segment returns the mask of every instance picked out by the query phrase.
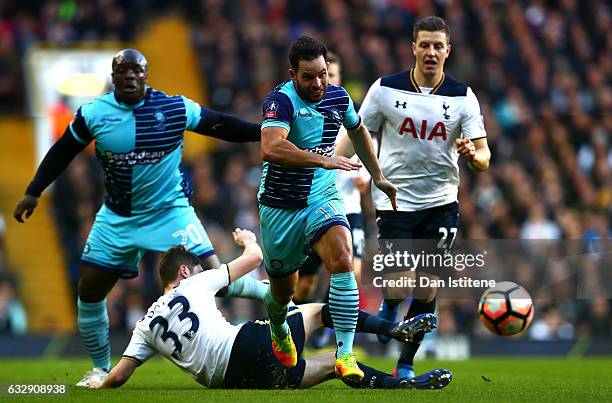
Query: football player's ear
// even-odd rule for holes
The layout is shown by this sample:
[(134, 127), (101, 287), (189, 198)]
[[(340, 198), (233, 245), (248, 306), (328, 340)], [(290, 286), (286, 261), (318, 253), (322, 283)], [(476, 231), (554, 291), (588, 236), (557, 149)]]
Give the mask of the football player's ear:
[(179, 272), (182, 278), (188, 278), (191, 274), (191, 273), (189, 269), (186, 265), (180, 265), (179, 268)]

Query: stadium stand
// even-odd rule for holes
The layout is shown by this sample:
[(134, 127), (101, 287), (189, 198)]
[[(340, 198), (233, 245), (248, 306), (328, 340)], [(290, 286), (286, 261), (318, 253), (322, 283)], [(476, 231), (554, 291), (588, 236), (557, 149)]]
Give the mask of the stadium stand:
[[(530, 1), (508, 2), (489, 0), (463, 1), (268, 1), (246, 0), (231, 2), (211, 0), (178, 2), (154, 1), (156, 13), (178, 7), (191, 24), (192, 44), (212, 108), (227, 111), (253, 121), (260, 121), (260, 104), (265, 94), (277, 83), (287, 78), (286, 45), (303, 32), (319, 37), (343, 60), (345, 88), (359, 101), (375, 78), (411, 66), (414, 62), (410, 47), (412, 23), (420, 17), (433, 14), (443, 16), (451, 27), (451, 43), (456, 44), (447, 65), (448, 73), (470, 85), (480, 100), (493, 156), (489, 172), (476, 176), (468, 169), (462, 169), (460, 195), (461, 217), (459, 234), (466, 239), (545, 239), (593, 241), (612, 237), (612, 48), (612, 9), (607, 1)], [(25, 94), (20, 62), (29, 45), (42, 40), (61, 47), (81, 41), (118, 40), (131, 41), (148, 20), (142, 1), (99, 0), (95, 1), (44, 1), (42, 8), (4, 2), (0, 7), (0, 114), (17, 114), (25, 112)], [(193, 202), (222, 260), (235, 253), (229, 233), (234, 226), (258, 229), (256, 200), (261, 164), (258, 145), (219, 144), (212, 150), (185, 161), (195, 189)], [(539, 302), (536, 319), (529, 335), (538, 340), (612, 336), (611, 293), (603, 287), (593, 292), (598, 298), (577, 300), (560, 287)], [(81, 227), (92, 219), (100, 199), (100, 173), (86, 160), (76, 160), (55, 189), (55, 213), (72, 273), (83, 241)], [(478, 334), (473, 304), (446, 300), (439, 304), (440, 334)], [(154, 291), (129, 299), (135, 288), (159, 286), (150, 277), (117, 291), (112, 303), (118, 318), (110, 323), (117, 329), (127, 329), (127, 311), (147, 306)], [(73, 191), (86, 174), (95, 178), (91, 196)], [(600, 271), (590, 270), (586, 281), (590, 284), (610, 284)], [(370, 249), (375, 243), (376, 227), (371, 218), (367, 226)], [(368, 310), (375, 311), (379, 296), (368, 291)], [(70, 218), (62, 208), (67, 200), (74, 200), (81, 207), (72, 209)]]

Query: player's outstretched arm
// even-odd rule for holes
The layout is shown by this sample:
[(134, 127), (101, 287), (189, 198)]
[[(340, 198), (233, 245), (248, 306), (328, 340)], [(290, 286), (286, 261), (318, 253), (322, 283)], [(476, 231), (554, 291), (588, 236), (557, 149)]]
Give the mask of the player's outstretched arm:
[(79, 142), (73, 137), (69, 127), (68, 127), (61, 138), (50, 148), (37, 170), (36, 174), (27, 188), (24, 196), (18, 203), (13, 214), (16, 220), (23, 223), (23, 213), (28, 219), (38, 205), (38, 199), (46, 187), (53, 182), (79, 152), (83, 150), (87, 145)]
[(361, 123), (356, 129), (348, 131), (348, 135), (353, 145), (357, 155), (364, 165), (371, 176), (374, 184), (389, 197), (394, 210), (397, 210), (397, 188), (387, 180), (383, 175), (379, 164), (375, 154), (370, 134), (366, 127)]
[(491, 154), (486, 138), (480, 138), (473, 141), (467, 138), (456, 139), (457, 152), (466, 159), (471, 169), (482, 172), (488, 170)]
[(261, 135), (261, 130), (260, 125), (245, 121), (237, 117), (210, 109), (202, 107), (203, 111), (203, 116), (194, 131), (198, 133), (231, 142), (255, 142), (260, 141)]
[(230, 278), (230, 283), (234, 282), (260, 265), (263, 260), (263, 256), (261, 248), (258, 244), (255, 234), (252, 231), (236, 228), (232, 234), (236, 243), (244, 248), (242, 255), (228, 264), (228, 270)]
[(272, 126), (262, 129), (261, 136), (261, 140), (262, 160), (288, 167), (318, 167), (326, 169), (339, 169), (349, 171), (359, 169), (361, 164), (354, 162), (343, 156), (337, 156), (329, 157), (319, 154), (301, 149), (286, 139), (288, 136), (288, 131), (281, 127)]
[(87, 386), (89, 389), (108, 388), (118, 388), (127, 382), (139, 364), (132, 360), (124, 358), (122, 358), (116, 366), (111, 371), (103, 382), (97, 381), (90, 381)]

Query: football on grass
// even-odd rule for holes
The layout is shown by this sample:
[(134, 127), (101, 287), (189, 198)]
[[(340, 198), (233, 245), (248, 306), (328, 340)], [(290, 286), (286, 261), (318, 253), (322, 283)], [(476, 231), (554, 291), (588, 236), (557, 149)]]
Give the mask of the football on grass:
[(485, 291), (481, 297), (479, 304), (479, 316), (481, 321), (486, 328), (497, 335), (508, 336), (515, 335), (525, 330), (531, 322), (534, 314), (534, 308), (532, 300), (525, 288), (513, 282), (501, 282)]

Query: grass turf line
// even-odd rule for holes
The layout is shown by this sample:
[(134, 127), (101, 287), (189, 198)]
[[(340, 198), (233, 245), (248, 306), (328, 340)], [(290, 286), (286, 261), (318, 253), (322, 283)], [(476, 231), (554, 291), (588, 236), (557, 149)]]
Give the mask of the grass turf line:
[[(612, 357), (580, 359), (544, 358), (480, 358), (456, 362), (425, 361), (416, 363), (416, 371), (421, 372), (435, 368), (447, 368), (453, 371), (453, 381), (446, 389), (439, 391), (385, 390), (350, 389), (337, 380), (330, 381), (308, 390), (206, 390), (172, 364), (159, 358), (154, 358), (138, 369), (127, 384), (117, 390), (82, 390), (72, 386), (89, 367), (89, 361), (85, 359), (57, 360), (28, 360), (6, 359), (0, 360), (0, 383), (4, 386), (13, 383), (34, 383), (39, 384), (62, 383), (70, 386), (70, 396), (27, 396), (28, 400), (45, 401), (148, 401), (182, 401), (245, 402), (287, 403), (288, 399), (292, 402), (330, 402), (334, 395), (351, 402), (434, 402), (549, 401), (562, 402), (585, 401), (612, 401), (612, 379), (609, 375), (612, 367)], [(392, 371), (394, 360), (370, 359), (366, 363), (381, 370)]]

